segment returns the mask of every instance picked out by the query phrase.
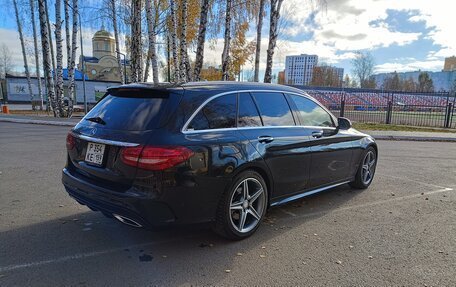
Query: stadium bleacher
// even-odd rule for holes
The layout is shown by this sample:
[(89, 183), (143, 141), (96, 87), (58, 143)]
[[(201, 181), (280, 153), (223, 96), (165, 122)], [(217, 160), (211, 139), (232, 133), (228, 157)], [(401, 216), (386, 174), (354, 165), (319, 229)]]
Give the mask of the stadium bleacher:
[(363, 107), (380, 107), (387, 106), (389, 100), (392, 100), (393, 105), (406, 106), (429, 106), (427, 107), (443, 106), (447, 105), (447, 95), (435, 95), (407, 93), (393, 93), (391, 94), (379, 92), (364, 92), (321, 90), (304, 90), (309, 94), (325, 106), (328, 107), (339, 105), (344, 97), (345, 99), (345, 104), (348, 105)]

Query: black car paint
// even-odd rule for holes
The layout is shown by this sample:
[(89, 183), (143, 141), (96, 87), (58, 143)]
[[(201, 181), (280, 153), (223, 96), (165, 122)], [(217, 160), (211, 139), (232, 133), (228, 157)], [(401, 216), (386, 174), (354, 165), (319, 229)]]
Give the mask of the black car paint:
[[(182, 128), (196, 109), (214, 95), (230, 92), (265, 90), (304, 95), (302, 91), (289, 87), (276, 85), (206, 82), (208, 83), (189, 84), (165, 89), (169, 92), (169, 103), (160, 121), (159, 128), (146, 131), (124, 131), (108, 130), (98, 123), (83, 120), (72, 129), (72, 134), (117, 141), (153, 145), (175, 145), (189, 147), (195, 154), (186, 162), (164, 171), (147, 171), (127, 166), (118, 159), (119, 147), (108, 145), (108, 156), (104, 168), (88, 165), (83, 161), (87, 143), (79, 138), (76, 149), (69, 152), (67, 164), (63, 171), (63, 182), (69, 194), (79, 202), (108, 215), (117, 214), (134, 219), (143, 226), (151, 227), (172, 224), (183, 224), (213, 221), (219, 201), (223, 193), (229, 187), (234, 176), (247, 169), (254, 169), (264, 177), (269, 189), (269, 205), (276, 205), (309, 193), (313, 190), (322, 190), (335, 184), (351, 181), (354, 177), (358, 168), (363, 151), (369, 146), (377, 146), (372, 138), (353, 129), (343, 130), (328, 128), (295, 126), (282, 128), (272, 127), (245, 128), (182, 133)], [(154, 91), (147, 85), (129, 85), (121, 88)], [(295, 123), (299, 124), (299, 116), (292, 106)], [(274, 138), (269, 142), (258, 139), (263, 136)], [(315, 132), (322, 132), (321, 137), (315, 136)]]

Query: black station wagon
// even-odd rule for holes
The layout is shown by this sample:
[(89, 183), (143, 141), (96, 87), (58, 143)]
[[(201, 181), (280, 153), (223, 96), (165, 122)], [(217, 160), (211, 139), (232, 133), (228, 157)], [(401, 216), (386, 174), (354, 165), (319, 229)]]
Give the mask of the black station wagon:
[(68, 157), (62, 180), (67, 192), (78, 202), (131, 226), (150, 228), (173, 224), (211, 223), (216, 232), (231, 239), (242, 239), (255, 232), (269, 207), (282, 204), (347, 183), (356, 188), (366, 188), (372, 183), (377, 161), (377, 146), (373, 138), (352, 128), (349, 120), (335, 117), (314, 99), (301, 90), (281, 85), (231, 82), (200, 82), (175, 85), (132, 84), (111, 88), (97, 104), (69, 133), (66, 141)]

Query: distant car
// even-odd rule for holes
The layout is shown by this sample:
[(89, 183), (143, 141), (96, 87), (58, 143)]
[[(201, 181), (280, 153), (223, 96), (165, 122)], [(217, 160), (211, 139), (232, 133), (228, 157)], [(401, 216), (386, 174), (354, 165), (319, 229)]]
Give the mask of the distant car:
[(73, 112), (84, 112), (84, 105), (73, 105)]
[(315, 100), (300, 90), (282, 85), (230, 82), (201, 82), (176, 85), (131, 84), (112, 88), (98, 103), (67, 135), (68, 160), (63, 172), (63, 183), (70, 196), (80, 203), (131, 226), (152, 228), (165, 225), (210, 222), (217, 233), (232, 239), (246, 238), (256, 231), (264, 217), (268, 207), (282, 204), (347, 183), (356, 188), (367, 188), (372, 182), (376, 168), (378, 149), (373, 138), (352, 128), (349, 119), (335, 117)]

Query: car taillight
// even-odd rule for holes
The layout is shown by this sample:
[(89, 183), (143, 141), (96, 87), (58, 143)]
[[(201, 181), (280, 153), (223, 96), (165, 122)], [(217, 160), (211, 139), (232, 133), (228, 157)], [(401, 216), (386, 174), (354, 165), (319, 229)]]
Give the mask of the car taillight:
[(68, 133), (66, 140), (66, 144), (67, 150), (72, 150), (75, 146), (75, 137), (70, 133), (72, 132)]
[(138, 146), (136, 147), (126, 147), (121, 149), (121, 156), (122, 162), (128, 165), (148, 170), (165, 170), (188, 160), (194, 153), (188, 148), (177, 146), (165, 147), (143, 146)]

